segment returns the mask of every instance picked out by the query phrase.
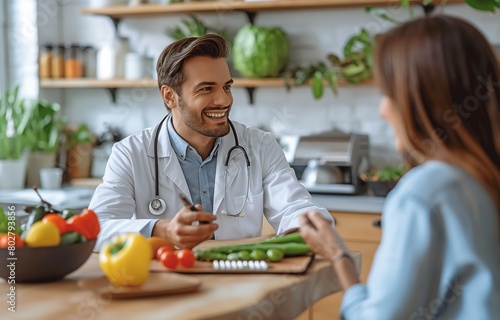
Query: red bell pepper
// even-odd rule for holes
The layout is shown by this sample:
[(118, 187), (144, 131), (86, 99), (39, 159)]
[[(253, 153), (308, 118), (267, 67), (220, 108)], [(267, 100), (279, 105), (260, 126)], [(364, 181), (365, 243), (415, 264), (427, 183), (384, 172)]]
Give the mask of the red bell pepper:
[(87, 240), (91, 240), (96, 239), (100, 231), (100, 226), (98, 218), (94, 211), (89, 209), (85, 209), (79, 214), (74, 216), (67, 220), (68, 225), (70, 230), (79, 233), (84, 236)]

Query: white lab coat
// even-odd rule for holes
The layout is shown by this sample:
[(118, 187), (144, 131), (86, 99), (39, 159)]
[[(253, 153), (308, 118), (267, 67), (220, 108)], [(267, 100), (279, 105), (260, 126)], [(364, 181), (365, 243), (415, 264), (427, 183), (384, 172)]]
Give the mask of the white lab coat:
[[(227, 174), (228, 187), (224, 188), (224, 164), (229, 150), (235, 143), (232, 132), (223, 137), (218, 151), (213, 203), (213, 213), (217, 215), (218, 229), (215, 233), (215, 239), (231, 239), (261, 236), (263, 214), (278, 233), (298, 226), (297, 215), (309, 210), (317, 210), (328, 219), (332, 219), (327, 210), (314, 204), (309, 193), (297, 180), (294, 172), (289, 165), (278, 143), (270, 133), (233, 122), (241, 146), (245, 148), (250, 161), (249, 185), (248, 198), (244, 208), (245, 216), (240, 218), (221, 215), (221, 211), (226, 209), (225, 190), (228, 198), (234, 199), (234, 207), (240, 208), (243, 204), (247, 187), (246, 176), (246, 164), (241, 151), (237, 150), (232, 152)], [(138, 233), (153, 220), (173, 217), (183, 206), (178, 195), (183, 194), (190, 198), (190, 193), (179, 162), (168, 137), (167, 120), (162, 125), (158, 143), (159, 183), (159, 196), (166, 202), (167, 212), (159, 216), (153, 216), (149, 211), (148, 207), (155, 194), (154, 151), (154, 135), (157, 127), (143, 130), (140, 134), (130, 136), (115, 144), (107, 164), (102, 184), (98, 185), (89, 207), (98, 214), (101, 225), (101, 231), (96, 247), (100, 248), (101, 244), (115, 234), (129, 232)]]

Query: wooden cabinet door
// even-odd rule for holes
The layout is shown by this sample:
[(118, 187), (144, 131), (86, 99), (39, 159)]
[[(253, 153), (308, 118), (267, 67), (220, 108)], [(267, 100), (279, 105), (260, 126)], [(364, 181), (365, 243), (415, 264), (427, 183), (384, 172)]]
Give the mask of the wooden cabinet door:
[(381, 214), (353, 213), (331, 212), (332, 216), (335, 220), (335, 227), (338, 232), (345, 241), (356, 241), (379, 243), (381, 236), (381, 228), (374, 226), (374, 222), (381, 219)]

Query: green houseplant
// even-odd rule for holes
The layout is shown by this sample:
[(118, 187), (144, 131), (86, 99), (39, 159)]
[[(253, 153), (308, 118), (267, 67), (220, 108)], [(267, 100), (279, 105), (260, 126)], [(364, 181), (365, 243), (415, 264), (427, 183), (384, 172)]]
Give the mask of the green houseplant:
[(31, 151), (29, 157), (27, 175), (27, 186), (40, 185), (39, 171), (43, 168), (50, 168), (56, 165), (57, 152), (59, 151), (60, 142), (64, 121), (59, 117), (60, 105), (56, 103), (49, 102), (43, 99), (27, 100), (27, 106), (31, 109), (28, 127), (29, 128), (27, 138), (29, 141)]
[[(335, 96), (337, 92), (338, 80), (341, 79), (348, 83), (356, 84), (372, 78), (373, 72), (373, 57), (374, 35), (369, 33), (366, 29), (360, 29), (360, 31), (349, 38), (342, 49), (343, 57), (335, 54), (329, 54), (327, 57), (330, 66), (323, 62), (319, 62), (305, 67), (300, 66), (291, 68), (286, 71), (283, 76), (287, 90), (290, 90), (293, 84), (300, 86), (307, 82), (310, 82), (312, 95), (317, 100), (322, 98), (324, 93), (324, 87), (330, 87)], [(500, 0), (465, 0), (465, 3), (477, 10), (484, 11), (495, 12), (495, 9), (500, 9)], [(381, 8), (366, 7), (365, 11), (369, 14), (375, 17), (394, 24), (400, 24), (406, 21), (398, 21), (392, 18), (388, 10)], [(408, 9), (409, 19), (413, 19), (413, 11), (408, 0), (401, 0), (401, 6)], [(422, 0), (422, 6), (427, 6), (431, 5), (432, 0)], [(444, 0), (440, 5), (446, 5), (446, 0)]]
[(465, 4), (466, 3), (473, 8), (477, 10), (484, 11), (495, 12), (496, 9), (500, 9), (500, 1), (498, 0), (465, 0)]
[(334, 95), (337, 95), (338, 78), (340, 78), (349, 83), (358, 83), (372, 78), (372, 71), (373, 61), (372, 57), (373, 47), (373, 38), (365, 29), (361, 29), (358, 33), (350, 37), (342, 49), (344, 57), (333, 54), (326, 56), (331, 66), (327, 66), (323, 61), (306, 67), (297, 67), (287, 70), (284, 75), (285, 84), (287, 89), (290, 90), (293, 78), (295, 82), (295, 86), (301, 86), (307, 81), (311, 81), (311, 90), (314, 98), (318, 100), (323, 97), (325, 85), (330, 87)]
[(43, 99), (36, 99), (28, 101), (31, 109), (30, 116), (30, 120), (28, 125), (30, 134), (29, 139), (31, 151), (39, 151), (43, 152), (54, 153), (58, 151), (58, 149), (64, 122), (59, 116), (60, 108), (60, 104), (49, 102)]
[(225, 36), (224, 32), (219, 30), (214, 29), (206, 25), (199, 19), (195, 15), (190, 15), (188, 19), (182, 19), (182, 26), (178, 26), (174, 28), (169, 28), (166, 33), (169, 36), (176, 40), (183, 39), (189, 37), (199, 37), (211, 33), (215, 33), (220, 35)]
[(26, 137), (29, 129), (28, 126), (30, 115), (24, 99), (19, 98), (18, 93), (20, 87), (16, 86), (11, 89), (6, 90), (0, 98), (0, 159), (5, 160), (16, 160), (20, 158), (29, 146), (29, 141)]
[(403, 166), (399, 165), (400, 166), (385, 166), (380, 169), (373, 169), (366, 173), (360, 174), (360, 179), (366, 183), (371, 193), (376, 196), (380, 196), (385, 197), (396, 185), (400, 179), (405, 173), (406, 171)]
[(19, 98), (19, 87), (16, 86), (11, 89), (6, 90), (0, 98), (0, 177), (0, 189), (20, 189), (24, 187), (24, 183), (26, 171), (27, 152), (29, 147), (29, 142), (26, 136), (29, 130), (28, 126), (30, 115), (24, 99)]

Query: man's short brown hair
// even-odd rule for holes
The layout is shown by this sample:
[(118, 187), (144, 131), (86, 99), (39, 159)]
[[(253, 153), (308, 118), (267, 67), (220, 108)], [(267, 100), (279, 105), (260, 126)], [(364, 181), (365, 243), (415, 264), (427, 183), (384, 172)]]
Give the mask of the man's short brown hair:
[(201, 56), (216, 58), (226, 58), (229, 54), (230, 48), (226, 41), (222, 36), (215, 34), (209, 34), (199, 37), (191, 37), (182, 39), (172, 43), (165, 48), (158, 59), (156, 67), (158, 78), (158, 83), (160, 90), (163, 85), (169, 86), (174, 89), (177, 94), (181, 94), (181, 87), (184, 81), (183, 66), (186, 61), (192, 57)]

